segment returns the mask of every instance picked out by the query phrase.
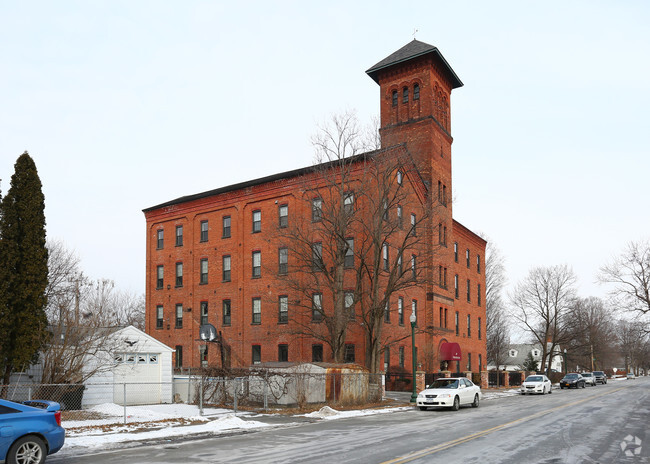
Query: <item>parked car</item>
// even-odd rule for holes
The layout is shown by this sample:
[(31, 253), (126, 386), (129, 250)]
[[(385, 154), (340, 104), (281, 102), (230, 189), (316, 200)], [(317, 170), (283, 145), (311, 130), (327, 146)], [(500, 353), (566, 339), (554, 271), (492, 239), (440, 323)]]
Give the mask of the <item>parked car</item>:
[(571, 387), (580, 388), (585, 388), (585, 381), (581, 374), (577, 373), (567, 373), (560, 381), (560, 385), (561, 389), (565, 388), (573, 388)]
[(628, 373), (626, 377), (627, 377), (628, 380), (632, 380), (635, 379), (635, 375), (632, 373)]
[(543, 375), (529, 375), (521, 385), (519, 390), (521, 394), (534, 393), (546, 394), (547, 393), (552, 393), (552, 384), (550, 380), (547, 376)]
[(606, 384), (607, 382), (607, 377), (603, 371), (593, 371), (594, 376), (597, 383)]
[(39, 400), (20, 403), (0, 399), (0, 459), (9, 464), (41, 464), (45, 462), (47, 455), (58, 452), (64, 444), (65, 436), (65, 431), (61, 426), (61, 413), (59, 403)]
[(581, 374), (585, 381), (585, 385), (587, 385), (596, 386), (597, 384), (595, 375), (591, 372), (586, 372)]
[(418, 394), (417, 401), (417, 405), (420, 410), (425, 410), (429, 407), (449, 407), (457, 411), (461, 405), (470, 405), (473, 407), (478, 407), (482, 396), (480, 388), (468, 379), (463, 377), (458, 378), (441, 378), (436, 380), (424, 390)]

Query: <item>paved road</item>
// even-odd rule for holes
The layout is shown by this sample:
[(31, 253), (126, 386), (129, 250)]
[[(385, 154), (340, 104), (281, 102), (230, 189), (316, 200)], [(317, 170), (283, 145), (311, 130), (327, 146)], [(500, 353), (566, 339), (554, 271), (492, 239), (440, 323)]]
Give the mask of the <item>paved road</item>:
[[(391, 463), (496, 463), (539, 464), (564, 463), (650, 463), (650, 377), (629, 381), (611, 382), (606, 385), (577, 390), (555, 390), (551, 396), (515, 396), (484, 401), (478, 409), (464, 408), (457, 412), (444, 410), (426, 411), (413, 410), (379, 415), (310, 423), (220, 437), (192, 440), (98, 453), (86, 456), (51, 456), (49, 463), (228, 463)], [(636, 438), (642, 441), (640, 447), (635, 444)]]

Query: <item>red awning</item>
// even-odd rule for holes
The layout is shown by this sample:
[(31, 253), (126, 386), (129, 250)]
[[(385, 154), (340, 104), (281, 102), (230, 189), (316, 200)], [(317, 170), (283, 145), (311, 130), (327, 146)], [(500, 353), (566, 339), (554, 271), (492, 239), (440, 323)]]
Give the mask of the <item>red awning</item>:
[(460, 347), (458, 343), (447, 343), (441, 343), (440, 350), (440, 361), (457, 361), (461, 360), (461, 351)]

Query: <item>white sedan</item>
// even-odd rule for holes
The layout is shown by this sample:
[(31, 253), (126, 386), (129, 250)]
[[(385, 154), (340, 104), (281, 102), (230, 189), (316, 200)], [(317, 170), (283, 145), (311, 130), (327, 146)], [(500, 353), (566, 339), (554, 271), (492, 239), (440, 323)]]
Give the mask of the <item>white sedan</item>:
[(482, 397), (480, 388), (468, 379), (463, 377), (458, 378), (440, 378), (436, 380), (424, 390), (418, 394), (417, 401), (417, 405), (420, 410), (425, 410), (429, 407), (449, 407), (457, 411), (461, 405), (470, 405), (477, 408)]
[(544, 394), (548, 393), (552, 393), (552, 384), (548, 377), (544, 375), (529, 375), (521, 385), (519, 390), (521, 394), (534, 393)]

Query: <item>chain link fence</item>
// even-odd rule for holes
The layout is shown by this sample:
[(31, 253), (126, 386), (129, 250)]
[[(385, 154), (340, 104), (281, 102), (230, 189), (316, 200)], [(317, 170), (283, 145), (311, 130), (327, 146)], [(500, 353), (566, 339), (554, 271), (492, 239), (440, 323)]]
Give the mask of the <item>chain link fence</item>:
[(62, 418), (69, 426), (82, 426), (84, 422), (95, 424), (136, 422), (146, 420), (147, 406), (162, 405), (192, 405), (199, 408), (199, 415), (204, 415), (204, 409), (217, 408), (238, 411), (244, 410), (258, 412), (281, 408), (297, 408), (316, 407), (320, 405), (343, 406), (374, 404), (383, 401), (383, 375), (363, 372), (332, 372), (324, 373), (273, 371), (269, 370), (216, 372), (206, 370), (200, 374), (175, 375), (172, 382), (139, 382), (68, 384), (21, 384), (0, 386), (0, 398), (20, 402), (32, 399), (56, 401), (61, 404)]

